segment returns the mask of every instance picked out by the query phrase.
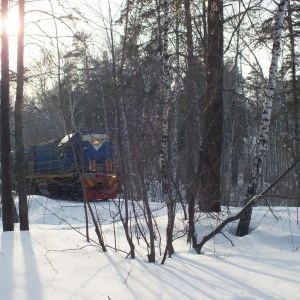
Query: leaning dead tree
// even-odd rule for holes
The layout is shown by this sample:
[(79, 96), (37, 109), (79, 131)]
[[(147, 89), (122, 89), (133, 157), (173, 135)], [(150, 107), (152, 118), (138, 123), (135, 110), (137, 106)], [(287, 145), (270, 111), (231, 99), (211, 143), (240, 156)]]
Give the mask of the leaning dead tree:
[(258, 199), (257, 190), (258, 182), (262, 172), (262, 167), (265, 156), (269, 138), (269, 129), (271, 114), (275, 92), (277, 74), (278, 72), (278, 62), (280, 54), (280, 48), (284, 17), (285, 11), (288, 4), (288, 0), (279, 2), (274, 31), (271, 65), (269, 71), (269, 79), (266, 94), (266, 98), (263, 111), (258, 142), (257, 142), (255, 155), (252, 167), (252, 174), (244, 200), (244, 206), (240, 212), (233, 217), (227, 219), (208, 235), (204, 237), (202, 241), (198, 243), (196, 249), (197, 253), (200, 253), (202, 248), (205, 243), (221, 231), (224, 226), (230, 222), (240, 219), (237, 230), (237, 236), (243, 236), (248, 234), (251, 218), (253, 206), (257, 203)]
[(222, 231), (223, 228), (228, 224), (235, 221), (240, 219), (243, 214), (257, 203), (262, 197), (266, 195), (268, 191), (269, 191), (289, 173), (299, 164), (300, 160), (300, 158), (298, 158), (292, 165), (273, 182), (262, 192), (259, 194), (254, 196), (238, 213), (228, 217), (221, 223), (211, 232), (208, 235), (204, 236), (201, 242), (197, 244), (196, 250), (198, 254), (200, 254), (202, 248), (206, 242)]

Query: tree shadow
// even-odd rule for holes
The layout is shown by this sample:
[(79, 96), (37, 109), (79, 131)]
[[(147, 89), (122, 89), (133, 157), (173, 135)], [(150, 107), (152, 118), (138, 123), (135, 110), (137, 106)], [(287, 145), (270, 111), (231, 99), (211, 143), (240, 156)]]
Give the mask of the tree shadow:
[(14, 298), (14, 291), (15, 285), (13, 269), (14, 244), (14, 232), (1, 232), (1, 244), (0, 263), (1, 267), (0, 276), (0, 281), (2, 286), (0, 290), (0, 299), (13, 300)]
[(43, 292), (41, 280), (40, 276), (38, 271), (36, 258), (33, 249), (30, 233), (29, 231), (24, 231), (20, 233), (20, 237), (22, 246), (24, 263), (25, 276), (25, 280), (26, 288), (25, 288), (27, 295), (26, 295), (28, 300), (37, 299), (43, 299)]

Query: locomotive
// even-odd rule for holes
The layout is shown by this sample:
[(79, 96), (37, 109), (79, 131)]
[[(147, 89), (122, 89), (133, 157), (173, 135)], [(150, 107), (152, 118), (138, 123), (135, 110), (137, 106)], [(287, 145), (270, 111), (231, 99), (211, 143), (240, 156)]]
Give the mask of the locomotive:
[(64, 136), (65, 137), (42, 144), (29, 147), (25, 151), (26, 177), (29, 194), (39, 194), (62, 199), (83, 199), (83, 185), (88, 202), (89, 201), (107, 200), (116, 198), (117, 187), (118, 183), (117, 175), (113, 171), (112, 154), (111, 147), (108, 135), (99, 133), (93, 134), (75, 133)]

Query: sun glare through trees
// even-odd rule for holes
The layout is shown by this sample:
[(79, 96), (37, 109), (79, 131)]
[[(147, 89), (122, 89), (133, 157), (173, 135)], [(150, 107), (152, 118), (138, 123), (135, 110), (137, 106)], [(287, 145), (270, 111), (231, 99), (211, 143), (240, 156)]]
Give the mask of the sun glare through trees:
[[(17, 36), (19, 29), (19, 18), (18, 7), (12, 7), (14, 8), (10, 8), (8, 14), (5, 24), (6, 30), (8, 34), (10, 37)], [(1, 33), (2, 31), (2, 24), (0, 27)]]

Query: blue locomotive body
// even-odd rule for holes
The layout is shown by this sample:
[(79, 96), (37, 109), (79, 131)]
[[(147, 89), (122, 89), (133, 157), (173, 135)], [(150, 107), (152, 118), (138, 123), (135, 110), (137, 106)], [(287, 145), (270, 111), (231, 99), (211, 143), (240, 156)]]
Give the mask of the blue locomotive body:
[(89, 134), (75, 133), (53, 141), (44, 144), (32, 146), (26, 150), (25, 154), (27, 165), (26, 169), (28, 181), (35, 191), (44, 194), (49, 194), (54, 197), (64, 198), (83, 197), (82, 183), (84, 183), (85, 193), (89, 200), (102, 200), (116, 197), (117, 178), (112, 169), (112, 153), (110, 143), (106, 134)]

